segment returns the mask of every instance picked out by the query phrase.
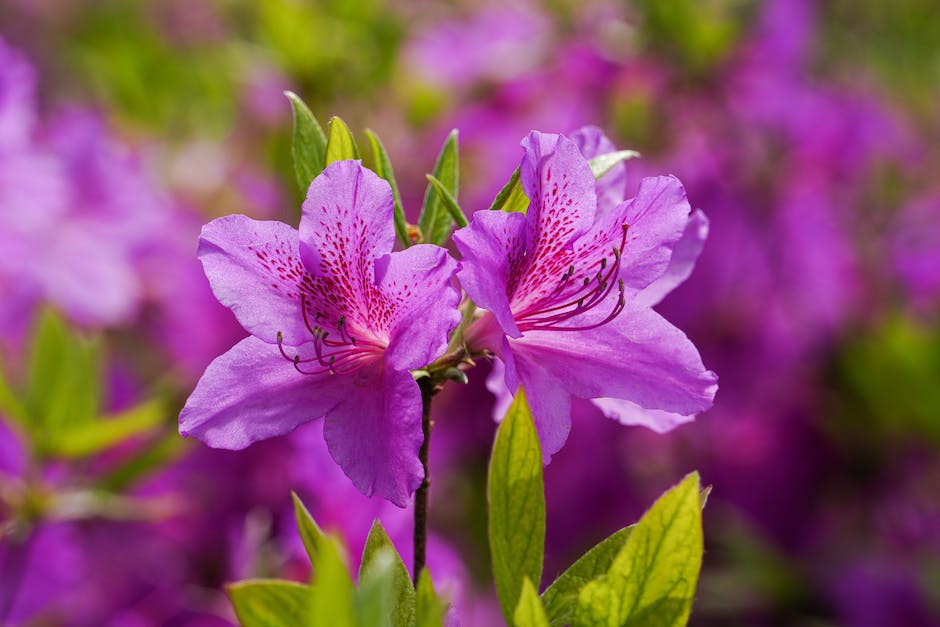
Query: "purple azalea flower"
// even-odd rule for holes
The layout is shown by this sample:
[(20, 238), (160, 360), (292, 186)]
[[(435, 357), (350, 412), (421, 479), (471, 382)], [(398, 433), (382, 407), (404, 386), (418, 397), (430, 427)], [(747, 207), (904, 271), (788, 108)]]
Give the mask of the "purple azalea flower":
[(233, 311), (250, 336), (211, 363), (180, 414), (180, 431), (217, 448), (242, 449), (255, 441), (287, 433), (304, 422), (324, 416), (324, 436), (332, 456), (364, 495), (377, 494), (403, 507), (424, 476), (417, 454), (422, 441), (420, 392), (410, 370), (425, 366), (445, 351), (449, 331), (459, 323), (459, 292), (451, 284), (458, 265), (442, 248), (424, 244), (393, 253), (392, 193), (387, 183), (355, 161), (333, 163), (310, 185), (298, 231), (277, 221), (255, 221), (240, 215), (225, 216), (204, 226), (198, 253), (216, 297)]
[(575, 142), (563, 136), (533, 132), (522, 142), (524, 153), (521, 168), (522, 185), (531, 202), (527, 213), (477, 212), (469, 226), (455, 233), (454, 239), (463, 258), (460, 280), (469, 297), (488, 312), (468, 329), (466, 339), (473, 350), (490, 350), (502, 363), (494, 371), (512, 392), (521, 384), (527, 389), (546, 457), (561, 449), (570, 430), (571, 396), (598, 400), (606, 414), (628, 424), (642, 424), (663, 432), (710, 407), (717, 387), (715, 374), (705, 369), (697, 351), (687, 337), (650, 308), (689, 271), (696, 255), (683, 255), (680, 244), (693, 218), (681, 184), (671, 176), (643, 179), (636, 197), (604, 212), (598, 209), (594, 176)]

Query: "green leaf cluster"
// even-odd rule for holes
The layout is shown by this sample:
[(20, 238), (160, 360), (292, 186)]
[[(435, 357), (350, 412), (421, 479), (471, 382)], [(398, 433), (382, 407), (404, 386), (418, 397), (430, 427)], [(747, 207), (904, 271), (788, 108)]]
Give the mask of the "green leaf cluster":
[(521, 627), (559, 626), (568, 624), (578, 627), (665, 625), (685, 625), (691, 610), (703, 553), (701, 510), (705, 494), (700, 491), (698, 475), (694, 472), (662, 496), (636, 524), (618, 531), (588, 551), (538, 595), (536, 586), (541, 581), (545, 531), (545, 508), (541, 448), (524, 390), (520, 388), (498, 431), (490, 464), (487, 487), (491, 558), (497, 592), (506, 622)]
[[(408, 248), (415, 240), (442, 246), (449, 237), (453, 228), (466, 226), (468, 221), (457, 200), (459, 183), (458, 137), (456, 129), (447, 136), (432, 173), (427, 175), (428, 183), (415, 237), (411, 236), (389, 154), (377, 134), (368, 128), (365, 132), (372, 154), (372, 169), (391, 186), (394, 202), (394, 222), (396, 237), (402, 247)], [(331, 118), (326, 132), (303, 101), (294, 93), (285, 91), (293, 110), (292, 152), (296, 180), (302, 193), (306, 193), (312, 180), (327, 166), (336, 161), (361, 158), (361, 154), (353, 133), (345, 122), (338, 117)]]
[(154, 430), (161, 425), (167, 415), (163, 404), (156, 400), (147, 401), (117, 414), (103, 414), (101, 410), (101, 358), (100, 341), (84, 337), (70, 329), (60, 316), (47, 309), (38, 318), (31, 342), (25, 380), (18, 385), (5, 374), (0, 372), (0, 410), (15, 422), (30, 442), (35, 457), (77, 459), (88, 457), (119, 444), (131, 438)]
[(240, 624), (246, 627), (326, 626), (335, 627), (442, 627), (447, 604), (436, 592), (427, 569), (423, 570), (415, 588), (401, 558), (380, 522), (375, 520), (364, 549), (358, 576), (358, 586), (352, 582), (343, 545), (337, 538), (323, 533), (299, 498), (294, 494), (295, 515), (303, 543), (313, 566), (313, 577), (309, 584), (278, 580), (248, 580), (229, 585), (228, 592)]

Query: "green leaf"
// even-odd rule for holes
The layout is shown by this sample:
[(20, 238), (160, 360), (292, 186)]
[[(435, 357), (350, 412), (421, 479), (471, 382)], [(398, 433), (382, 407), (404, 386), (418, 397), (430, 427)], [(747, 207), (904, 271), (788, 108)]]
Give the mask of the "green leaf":
[(374, 562), (377, 554), (391, 552), (392, 562), (388, 575), (391, 579), (391, 590), (392, 594), (390, 610), (391, 624), (396, 627), (409, 627), (415, 623), (415, 590), (413, 586), (407, 569), (379, 520), (377, 518), (373, 524), (364, 549), (359, 574), (360, 585), (368, 577), (375, 566)]
[(468, 220), (459, 206), (457, 201), (442, 182), (432, 175), (428, 174), (426, 178), (440, 196), (444, 207), (445, 207), (459, 229), (468, 225)]
[(545, 507), (541, 448), (524, 390), (520, 387), (497, 433), (490, 462), (487, 484), (489, 536), (492, 564), (499, 599), (507, 623), (511, 624), (524, 578), (528, 577), (532, 581), (540, 581), (542, 572), (545, 529)]
[[(419, 220), (419, 226), (424, 242), (439, 245), (443, 245), (449, 236), (452, 225), (452, 218), (435, 186), (429, 183), (425, 194), (424, 203)], [(432, 176), (441, 182), (450, 194), (456, 199), (458, 195), (459, 178), (458, 133), (455, 128), (448, 136), (439, 155)]]
[(326, 537), (313, 518), (297, 494), (292, 491), (292, 497), (294, 505), (295, 517), (301, 538), (311, 563), (315, 562), (320, 551), (326, 541)]
[(356, 627), (356, 590), (350, 577), (342, 545), (335, 537), (326, 535), (313, 560), (312, 624), (317, 626), (346, 627)]
[(239, 622), (244, 627), (293, 627), (311, 624), (310, 619), (313, 597), (310, 587), (299, 583), (281, 580), (259, 580), (243, 581), (225, 586)]
[(627, 160), (640, 157), (640, 153), (632, 150), (622, 150), (596, 156), (596, 157), (589, 159), (589, 164), (595, 179), (599, 179), (620, 163)]
[(703, 542), (701, 519), (701, 501), (698, 473), (691, 473), (678, 485), (663, 495), (639, 521), (606, 575), (594, 580), (581, 590), (572, 623), (575, 627), (586, 626), (677, 626), (686, 625), (691, 608), (702, 560)]
[(525, 577), (523, 581), (520, 598), (513, 616), (515, 627), (549, 627), (548, 621), (545, 610), (534, 586), (529, 578)]
[(404, 248), (408, 248), (411, 244), (408, 234), (407, 224), (400, 195), (389, 156), (379, 137), (369, 129), (365, 130), (372, 149), (375, 170), (378, 175), (389, 183), (393, 193), (394, 203), (394, 224), (397, 238)]
[(326, 164), (327, 139), (321, 126), (305, 103), (294, 92), (284, 91), (285, 96), (290, 100), (293, 114), (293, 127), (292, 150), (295, 174), (301, 193), (305, 195), (313, 179), (322, 172)]
[(341, 118), (334, 116), (329, 123), (329, 133), (326, 148), (326, 153), (325, 164), (329, 165), (337, 161), (356, 159), (360, 159), (359, 149), (349, 128)]
[(166, 434), (155, 442), (151, 442), (144, 448), (137, 451), (134, 456), (113, 468), (94, 483), (102, 490), (113, 492), (121, 491), (141, 478), (154, 471), (168, 466), (188, 448), (186, 443), (175, 431)]
[(94, 421), (98, 414), (100, 387), (99, 364), (99, 347), (96, 341), (84, 339), (71, 332), (59, 316), (47, 310), (39, 318), (31, 346), (26, 394), (26, 411), (33, 419), (34, 442), (42, 454), (47, 452), (49, 436), (67, 425), (83, 425)]
[(611, 565), (631, 534), (633, 526), (629, 526), (616, 532), (596, 545), (583, 555), (553, 582), (543, 593), (541, 597), (550, 623), (554, 627), (564, 625), (569, 623), (577, 602), (578, 595), (582, 588), (591, 581), (607, 573)]
[(407, 623), (397, 622), (401, 619), (396, 615), (393, 606), (396, 574), (395, 569), (396, 551), (392, 548), (385, 546), (376, 549), (371, 557), (368, 569), (360, 574), (356, 603), (358, 625), (389, 627), (400, 625), (411, 627), (414, 623), (414, 612)]
[(32, 421), (25, 406), (11, 386), (4, 375), (5, 368), (0, 367), (0, 412), (19, 423), (21, 427), (27, 428), (31, 426)]
[(442, 627), (448, 604), (440, 598), (434, 588), (429, 569), (425, 567), (419, 576), (416, 594), (416, 627)]
[(516, 168), (509, 180), (503, 187), (497, 195), (488, 210), (501, 210), (509, 212), (520, 212), (525, 213), (529, 204), (529, 200), (522, 187), (520, 179), (520, 169)]
[(53, 455), (68, 458), (79, 458), (89, 456), (116, 445), (130, 438), (159, 426), (167, 415), (162, 402), (154, 400), (142, 403), (122, 413), (91, 422), (67, 426), (63, 429), (55, 431), (49, 441), (48, 452)]

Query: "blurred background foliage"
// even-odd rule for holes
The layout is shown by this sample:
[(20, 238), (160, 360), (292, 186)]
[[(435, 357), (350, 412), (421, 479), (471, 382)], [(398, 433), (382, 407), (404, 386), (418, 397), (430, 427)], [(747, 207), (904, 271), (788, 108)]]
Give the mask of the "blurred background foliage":
[[(290, 165), (290, 110), (282, 90), (299, 92), (321, 120), (340, 114), (357, 133), (372, 127), (389, 148), (409, 216), (413, 221), (435, 153), (451, 127), (461, 129), (462, 205), (469, 211), (485, 207), (519, 161), (518, 140), (531, 128), (564, 133), (589, 122), (646, 158), (628, 166), (633, 187), (642, 175), (672, 171), (712, 221), (710, 242), (691, 280), (664, 303), (661, 311), (692, 337), (722, 381), (715, 409), (666, 437), (606, 422), (586, 405), (577, 407), (570, 442), (548, 468), (548, 574), (644, 510), (662, 490), (694, 467), (713, 488), (705, 516), (706, 562), (692, 625), (940, 625), (940, 250), (940, 92), (940, 17), (934, 0), (644, 0), (483, 4), (362, 0), (211, 0), (117, 1), (8, 0), (0, 6), (0, 37), (36, 70), (35, 149), (73, 164), (63, 176), (77, 198), (49, 224), (51, 230), (91, 234), (130, 268), (137, 285), (120, 317), (80, 316), (36, 269), (64, 245), (47, 233), (23, 253), (30, 265), (0, 264), (3, 383), (0, 393), (0, 622), (38, 624), (227, 624), (234, 617), (220, 590), (223, 582), (255, 575), (304, 578), (307, 566), (292, 523), (289, 489), (297, 489), (320, 522), (342, 533), (356, 554), (375, 515), (407, 556), (410, 513), (358, 497), (328, 458), (316, 425), (237, 454), (206, 449), (176, 436), (177, 411), (205, 365), (240, 337), (230, 315), (214, 303), (194, 255), (200, 223), (234, 212), (292, 222), (301, 198)], [(451, 583), (464, 624), (489, 624), (499, 616), (488, 581), (483, 470), (494, 430), (482, 374), (475, 371), (467, 387), (448, 391), (436, 409), (433, 572)], [(34, 194), (24, 203), (7, 176), (0, 199), (0, 234), (26, 241), (9, 216), (44, 210)], [(100, 120), (103, 149), (85, 136), (70, 138), (76, 108)], [(98, 158), (108, 176), (78, 167)], [(0, 110), (12, 89), (0, 79)]]

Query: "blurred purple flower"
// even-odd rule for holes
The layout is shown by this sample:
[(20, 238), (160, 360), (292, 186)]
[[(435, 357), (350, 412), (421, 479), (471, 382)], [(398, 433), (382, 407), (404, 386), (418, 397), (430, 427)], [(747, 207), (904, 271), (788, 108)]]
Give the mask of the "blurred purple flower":
[(28, 141), (36, 125), (35, 97), (36, 81), (35, 73), (25, 57), (7, 45), (0, 38), (0, 150), (4, 150), (13, 145), (23, 144)]
[(547, 47), (549, 24), (545, 16), (523, 4), (514, 6), (486, 7), (473, 13), (469, 19), (446, 21), (431, 25), (410, 43), (405, 53), (410, 65), (420, 74), (434, 83), (449, 88), (466, 88), (477, 82), (487, 80), (499, 82), (516, 77), (535, 67)]
[(99, 115), (70, 109), (57, 114), (42, 134), (37, 127), (35, 109), (35, 79), (27, 62), (0, 43), (0, 244), (4, 254), (0, 262), (0, 317), (3, 337), (13, 348), (20, 342), (36, 304), (45, 300), (61, 310), (74, 322), (89, 327), (109, 326), (128, 322), (136, 315), (146, 295), (147, 277), (143, 276), (148, 260), (174, 236), (176, 205), (149, 178), (137, 155), (111, 136)]
[(503, 367), (493, 369), (513, 393), (521, 383), (527, 390), (547, 458), (563, 446), (570, 428), (571, 396), (600, 400), (605, 413), (627, 424), (643, 424), (664, 432), (710, 406), (717, 387), (715, 375), (703, 366), (697, 351), (685, 335), (650, 309), (664, 290), (655, 284), (660, 280), (672, 281), (668, 267), (690, 221), (691, 210), (679, 181), (671, 177), (645, 178), (636, 197), (604, 213), (597, 211), (595, 181), (589, 166), (573, 141), (563, 136), (533, 132), (522, 143), (525, 152), (521, 167), (521, 183), (531, 202), (528, 213), (476, 212), (471, 225), (455, 233), (455, 241), (464, 259), (460, 279), (469, 296), (488, 312), (467, 331), (467, 343), (475, 350), (489, 350), (499, 357)]
[(940, 192), (916, 198), (898, 212), (895, 228), (889, 239), (890, 253), (895, 271), (899, 276), (900, 280), (915, 308), (934, 311), (940, 299)]
[(324, 434), (331, 454), (364, 495), (377, 494), (403, 507), (424, 476), (416, 453), (422, 441), (420, 392), (410, 370), (425, 366), (445, 350), (449, 331), (459, 322), (459, 293), (451, 284), (457, 265), (442, 248), (423, 244), (393, 254), (392, 195), (388, 184), (355, 161), (333, 163), (310, 185), (298, 231), (278, 222), (260, 222), (238, 215), (219, 218), (204, 227), (198, 253), (217, 298), (233, 312), (251, 335), (211, 363), (180, 414), (180, 433), (197, 437), (214, 448), (241, 449), (258, 440), (284, 434), (310, 419), (325, 417)]
[(913, 627), (928, 627), (936, 624), (937, 616), (929, 607), (924, 597), (924, 592), (909, 564), (888, 558), (861, 559), (861, 563), (852, 565), (832, 584), (830, 592), (837, 609), (840, 623), (854, 627), (887, 627), (898, 625)]

